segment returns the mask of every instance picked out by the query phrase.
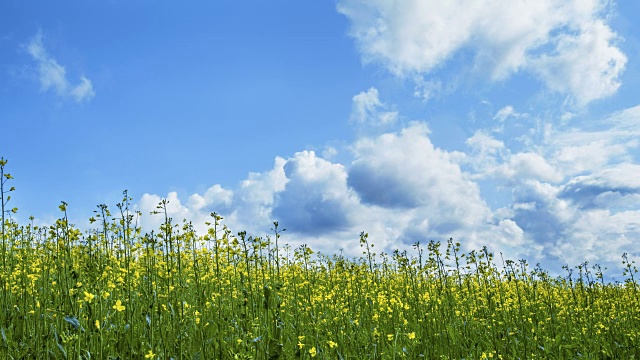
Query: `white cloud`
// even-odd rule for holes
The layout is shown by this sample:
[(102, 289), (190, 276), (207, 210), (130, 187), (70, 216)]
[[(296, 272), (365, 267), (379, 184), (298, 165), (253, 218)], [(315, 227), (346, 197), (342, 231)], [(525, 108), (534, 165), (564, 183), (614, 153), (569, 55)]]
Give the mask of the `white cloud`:
[(81, 102), (84, 100), (88, 100), (94, 97), (95, 95), (92, 84), (90, 80), (83, 76), (82, 76), (79, 84), (74, 87), (70, 90), (70, 94), (77, 102)]
[(92, 83), (88, 78), (81, 76), (79, 83), (75, 85), (71, 84), (67, 77), (66, 69), (57, 62), (54, 58), (49, 55), (44, 47), (42, 40), (42, 33), (37, 33), (26, 46), (26, 50), (37, 63), (37, 67), (38, 77), (42, 90), (54, 89), (58, 96), (65, 97), (71, 97), (77, 102), (87, 101), (95, 96)]
[[(471, 150), (467, 159), (475, 172), (472, 177), (481, 183), (488, 179), (514, 191), (509, 207), (496, 210), (493, 214), (497, 219), (512, 220), (523, 232), (523, 236), (532, 257), (538, 261), (554, 265), (556, 272), (562, 264), (576, 265), (584, 261), (598, 262), (610, 268), (613, 274), (619, 273), (617, 264), (622, 253), (635, 251), (630, 239), (637, 238), (640, 233), (640, 176), (640, 168), (637, 164), (640, 130), (640, 106), (619, 112), (601, 120), (581, 123), (581, 128), (558, 128), (550, 130), (544, 121), (536, 125), (544, 130), (544, 136), (538, 139), (532, 138), (524, 143), (524, 149), (517, 152), (502, 141), (479, 131), (466, 141)], [(528, 119), (534, 123), (540, 120)]]
[(425, 101), (427, 101), (437, 95), (441, 93), (443, 86), (441, 81), (433, 80), (426, 81), (421, 78), (417, 78), (415, 87), (414, 92), (414, 96), (421, 98)]
[[(558, 272), (563, 264), (576, 265), (586, 260), (611, 268), (609, 274), (616, 274), (621, 253), (635, 251), (633, 240), (640, 236), (640, 168), (630, 155), (639, 145), (634, 141), (640, 134), (640, 106), (615, 114), (597, 123), (598, 129), (556, 129), (517, 152), (504, 141), (485, 131), (478, 131), (467, 140), (468, 153), (451, 152), (434, 146), (427, 125), (415, 122), (398, 131), (360, 138), (351, 145), (351, 161), (341, 164), (318, 156), (312, 151), (299, 152), (288, 158), (276, 158), (272, 170), (252, 174), (232, 189), (214, 185), (203, 194), (192, 194), (184, 205), (174, 192), (167, 194), (170, 200), (169, 215), (175, 219), (190, 218), (199, 232), (205, 232), (204, 221), (210, 221), (209, 211), (221, 212), (232, 231), (245, 230), (254, 235), (265, 235), (275, 219), (287, 230), (282, 241), (296, 246), (305, 243), (315, 250), (333, 254), (343, 248), (347, 256), (359, 256), (358, 233), (368, 231), (377, 251), (410, 250), (414, 242), (443, 241), (451, 237), (462, 243), (464, 251), (476, 250), (486, 245), (492, 252), (502, 252), (507, 259), (526, 259), (531, 263), (541, 262), (545, 269)], [(565, 156), (567, 148), (586, 146), (597, 139), (604, 141), (601, 146), (590, 151), (607, 153), (600, 158), (588, 153), (595, 161), (583, 161), (578, 168), (570, 166)], [(493, 211), (486, 203), (493, 194), (484, 192), (487, 185), (495, 187), (505, 186), (510, 192), (508, 203)], [(161, 197), (146, 194), (138, 201), (141, 209), (154, 210)], [(163, 220), (160, 216), (151, 217), (156, 226)], [(459, 164), (472, 164), (467, 171)], [(538, 121), (528, 116), (527, 121)]]
[(273, 216), (298, 232), (316, 234), (330, 233), (348, 228), (352, 225), (353, 208), (357, 205), (357, 199), (347, 187), (347, 173), (342, 165), (333, 163), (318, 157), (311, 151), (304, 151), (295, 154), (284, 166), (285, 173), (288, 180), (283, 190), (277, 194), (273, 210)]
[(190, 196), (188, 202), (188, 206), (196, 210), (202, 210), (210, 207), (212, 211), (220, 212), (222, 209), (230, 206), (233, 199), (233, 191), (222, 188), (218, 183), (206, 190), (204, 195), (197, 194), (197, 193)]
[(588, 261), (592, 263), (604, 263), (613, 274), (620, 273), (620, 260), (623, 253), (632, 253), (634, 257), (637, 253), (637, 240), (640, 235), (640, 210), (626, 211), (613, 213), (605, 209), (599, 209), (580, 212), (575, 222), (564, 230), (568, 240), (560, 240), (551, 253), (569, 264), (578, 264), (584, 261)]
[[(551, 90), (571, 95), (579, 105), (611, 95), (619, 86), (619, 77), (626, 65), (626, 57), (615, 45), (618, 37), (605, 22), (608, 0), (546, 0), (536, 1), (514, 0), (496, 0), (483, 2), (422, 0), (394, 1), (380, 0), (339, 0), (337, 10), (351, 21), (350, 34), (356, 41), (364, 62), (380, 64), (396, 75), (403, 77), (432, 72), (466, 49), (476, 54), (473, 67), (478, 73), (489, 73), (492, 80), (502, 80), (519, 71), (526, 70), (538, 75)], [(431, 88), (427, 86), (425, 93), (430, 96)]]
[(389, 111), (389, 106), (388, 106), (380, 101), (378, 91), (375, 87), (372, 87), (365, 92), (361, 92), (353, 97), (352, 102), (352, 111), (350, 119), (351, 121), (360, 125), (367, 125), (382, 126), (392, 124), (396, 122), (398, 115), (397, 111)]
[(615, 163), (633, 161), (632, 151), (637, 150), (640, 145), (640, 105), (612, 115), (596, 124), (601, 128), (593, 129), (571, 129), (551, 136), (546, 145), (551, 155), (566, 175), (577, 175), (589, 170), (596, 171)]
[(338, 150), (334, 147), (330, 146), (326, 146), (323, 150), (322, 153), (322, 157), (328, 160), (329, 160), (333, 159), (338, 153)]
[(525, 114), (521, 114), (515, 111), (513, 107), (509, 105), (502, 108), (497, 112), (493, 118), (495, 120), (497, 120), (501, 122), (504, 122), (507, 118), (512, 117), (518, 118), (524, 116), (525, 116)]
[(581, 27), (579, 35), (564, 34), (558, 37), (556, 50), (555, 54), (544, 54), (538, 58), (531, 61), (532, 70), (540, 75), (547, 85), (553, 90), (563, 93), (572, 93), (579, 105), (583, 105), (594, 100), (609, 96), (616, 92), (621, 84), (619, 78), (625, 67), (627, 59), (620, 49), (613, 45), (617, 37), (615, 33), (601, 20), (595, 20)]
[[(562, 264), (576, 265), (588, 260), (610, 268), (610, 274), (619, 274), (619, 259), (623, 252), (636, 252), (633, 240), (640, 236), (640, 213), (636, 200), (635, 204), (628, 203), (632, 209), (616, 209), (616, 203), (600, 204), (604, 206), (584, 206), (598, 198), (598, 191), (592, 191), (587, 194), (569, 194), (566, 186), (554, 186), (538, 182), (522, 182), (516, 189), (513, 220), (524, 230), (525, 237), (531, 239), (541, 246), (540, 260), (555, 267), (556, 272)], [(572, 182), (568, 183), (571, 190)]]
[(542, 155), (531, 152), (523, 152), (511, 155), (508, 162), (497, 169), (501, 177), (508, 179), (518, 178), (537, 179), (542, 181), (555, 182), (562, 180), (562, 174), (547, 162), (547, 161)]
[[(444, 200), (440, 194), (445, 193), (456, 193), (462, 196), (472, 196), (474, 189), (463, 181), (459, 167), (451, 161), (448, 153), (434, 147), (427, 136), (429, 131), (425, 125), (416, 123), (402, 130), (399, 134), (387, 133), (373, 139), (369, 138), (362, 139), (355, 143), (353, 147), (355, 158), (349, 170), (349, 184), (356, 189), (364, 202), (385, 206), (410, 208), (427, 204), (435, 205)], [(439, 192), (431, 191), (438, 188)]]
[(472, 178), (476, 179), (491, 178), (511, 183), (520, 179), (537, 179), (542, 181), (555, 182), (561, 181), (563, 177), (562, 172), (549, 162), (550, 161), (541, 154), (533, 151), (528, 151), (512, 153), (503, 142), (489, 135), (483, 131), (477, 131), (473, 136), (467, 139), (466, 144), (471, 150), (469, 156), (465, 159), (475, 171)]
[(490, 154), (495, 154), (505, 147), (503, 142), (492, 137), (483, 131), (476, 131), (473, 136), (466, 140), (466, 144), (474, 150), (474, 151), (483, 155)]
[(615, 165), (588, 175), (578, 176), (572, 179), (564, 186), (560, 195), (563, 198), (569, 199), (581, 209), (602, 208), (608, 208), (611, 210), (618, 208), (634, 208), (640, 201), (640, 165), (626, 163), (624, 164)]
[[(158, 208), (159, 204), (164, 199), (159, 196), (154, 194), (144, 194), (136, 205), (136, 210), (142, 211), (141, 224), (144, 228), (149, 230), (156, 229), (165, 221), (164, 216), (163, 209)], [(199, 220), (194, 218), (195, 212), (182, 204), (178, 196), (177, 192), (169, 192), (167, 196), (164, 198), (167, 202), (166, 210), (167, 212), (167, 216), (173, 219), (174, 223), (182, 221), (183, 219), (194, 220)], [(161, 212), (161, 214), (150, 214), (153, 212)], [(199, 230), (203, 230), (201, 226)]]

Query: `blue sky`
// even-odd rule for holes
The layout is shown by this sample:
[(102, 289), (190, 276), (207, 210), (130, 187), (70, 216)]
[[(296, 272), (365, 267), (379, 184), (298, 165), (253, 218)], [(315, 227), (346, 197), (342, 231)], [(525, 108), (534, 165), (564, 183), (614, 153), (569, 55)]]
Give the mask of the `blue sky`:
[(304, 243), (319, 251), (358, 254), (358, 234), (365, 230), (380, 251), (408, 248), (417, 241), (457, 239), (467, 251), (485, 246), (512, 259), (524, 258), (553, 270), (564, 264), (600, 263), (618, 272), (621, 253), (639, 256), (637, 245), (640, 235), (640, 50), (637, 3), (593, 0), (491, 1), (482, 3), (424, 1), (340, 0), (336, 1), (223, 1), (180, 4), (133, 1), (82, 2), (6, 1), (0, 5), (0, 154), (9, 160), (8, 170), (16, 177), (11, 205), (19, 207), (18, 221), (35, 215), (37, 224), (49, 223), (59, 216), (57, 204), (67, 201), (71, 220), (85, 229), (97, 204), (116, 205), (126, 188), (146, 230), (161, 220), (149, 214), (161, 198), (168, 198), (170, 214), (177, 220), (187, 218), (202, 232), (211, 211), (220, 212), (231, 229), (265, 236), (275, 219), (287, 229), (285, 240), (294, 246)]

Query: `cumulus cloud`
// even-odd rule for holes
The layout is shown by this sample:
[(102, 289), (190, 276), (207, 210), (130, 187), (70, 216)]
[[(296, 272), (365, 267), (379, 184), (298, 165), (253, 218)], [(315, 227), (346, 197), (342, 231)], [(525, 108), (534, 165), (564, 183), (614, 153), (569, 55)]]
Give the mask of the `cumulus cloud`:
[(606, 208), (612, 209), (617, 208), (632, 208), (640, 204), (640, 165), (626, 163), (621, 164), (584, 176), (577, 176), (571, 180), (563, 187), (559, 197), (571, 200), (579, 209)]
[(578, 35), (562, 34), (556, 40), (557, 46), (554, 54), (544, 54), (537, 58), (531, 60), (531, 67), (534, 72), (538, 73), (548, 86), (553, 90), (563, 93), (572, 93), (579, 105), (583, 105), (594, 100), (606, 97), (616, 92), (621, 85), (619, 77), (625, 67), (627, 59), (620, 49), (613, 45), (617, 36), (602, 20), (595, 20), (582, 26)]
[[(480, 73), (489, 73), (492, 80), (502, 80), (519, 71), (529, 71), (539, 77), (551, 90), (571, 95), (577, 104), (581, 105), (613, 94), (620, 85), (619, 79), (627, 60), (616, 44), (620, 37), (606, 24), (608, 0), (583, 1), (579, 0), (507, 1), (496, 0), (486, 2), (434, 1), (339, 0), (337, 10), (351, 21), (350, 34), (356, 41), (364, 62), (380, 64), (396, 75), (403, 77), (430, 73), (464, 51), (475, 54), (472, 68)], [(427, 87), (427, 96), (434, 89)]]
[[(407, 248), (416, 241), (443, 240), (453, 237), (465, 240), (465, 249), (488, 245), (522, 244), (524, 239), (517, 225), (508, 219), (495, 219), (481, 197), (478, 187), (457, 164), (457, 155), (434, 147), (429, 138), (429, 131), (425, 124), (415, 123), (398, 132), (362, 138), (352, 145), (352, 162), (344, 165), (321, 158), (311, 151), (301, 151), (286, 159), (277, 157), (273, 169), (260, 173), (252, 173), (234, 188), (226, 188), (216, 184), (201, 194), (192, 194), (184, 203), (175, 192), (169, 193), (168, 215), (177, 220), (187, 217), (199, 232), (206, 231), (205, 221), (210, 221), (209, 212), (216, 211), (225, 217), (224, 223), (235, 229), (241, 229), (257, 235), (265, 234), (272, 221), (276, 220), (286, 229), (289, 243), (308, 243), (312, 248), (333, 253), (343, 248), (349, 256), (359, 255), (358, 234), (362, 231), (370, 232), (370, 240), (382, 251), (392, 251), (397, 248)], [(138, 203), (138, 208), (147, 213), (154, 210), (161, 198), (157, 195), (145, 194)], [(158, 216), (151, 216), (151, 220), (142, 221), (144, 226), (157, 226), (164, 220)]]
[(373, 139), (367, 138), (356, 142), (353, 147), (355, 158), (349, 170), (349, 185), (357, 191), (363, 202), (383, 206), (405, 208), (414, 208), (420, 206), (432, 206), (437, 207), (442, 204), (455, 203), (464, 198), (463, 203), (471, 198), (478, 198), (477, 188), (471, 183), (465, 181), (458, 165), (454, 163), (448, 153), (434, 147), (428, 136), (429, 130), (424, 124), (416, 123), (398, 133), (387, 133)]
[[(189, 218), (201, 234), (205, 231), (204, 221), (212, 221), (208, 214), (214, 210), (225, 217), (224, 223), (234, 230), (245, 230), (256, 236), (267, 234), (274, 219), (287, 229), (283, 242), (291, 244), (306, 244), (325, 253), (334, 253), (342, 249), (347, 256), (359, 256), (358, 235), (362, 230), (368, 232), (378, 251), (409, 250), (414, 242), (443, 241), (451, 237), (462, 243), (465, 252), (487, 245), (490, 251), (503, 253), (509, 259), (526, 259), (558, 273), (562, 264), (576, 265), (586, 260), (609, 267), (615, 274), (621, 253), (634, 251), (633, 239), (640, 237), (640, 169), (633, 155), (639, 145), (637, 139), (640, 135), (640, 106), (614, 114), (591, 125), (583, 123), (581, 128), (556, 128), (549, 130), (544, 123), (539, 124), (545, 135), (512, 147), (504, 134), (478, 130), (466, 142), (468, 148), (465, 153), (445, 150), (434, 145), (426, 123), (414, 122), (399, 130), (360, 137), (349, 147), (351, 158), (341, 163), (318, 156), (314, 151), (301, 151), (287, 158), (276, 157), (272, 168), (263, 172), (250, 173), (245, 180), (230, 188), (214, 185), (201, 194), (191, 194), (186, 202), (180, 200), (176, 192), (169, 193), (168, 214), (175, 219)], [(492, 208), (487, 204), (497, 186), (509, 189), (504, 203)], [(138, 203), (140, 209), (152, 211), (160, 200), (158, 195), (145, 194)], [(585, 154), (583, 159), (568, 156), (577, 153), (576, 149), (594, 152)], [(147, 224), (158, 226), (163, 218), (153, 215)], [(540, 121), (527, 114), (522, 121), (534, 122)]]
[[(493, 211), (493, 218), (512, 221), (523, 231), (523, 237), (533, 258), (548, 264), (554, 264), (558, 271), (561, 264), (575, 264), (585, 261), (598, 262), (615, 270), (622, 252), (634, 252), (631, 240), (639, 236), (640, 210), (640, 168), (637, 164), (638, 137), (640, 133), (640, 105), (592, 122), (581, 122), (580, 128), (568, 127), (551, 128), (543, 122), (537, 126), (545, 131), (539, 140), (531, 139), (523, 142), (517, 151), (495, 136), (500, 135), (479, 131), (467, 140), (469, 150), (467, 160), (473, 172), (472, 178), (480, 183), (489, 180), (511, 190), (511, 198), (507, 206)], [(539, 120), (527, 119), (534, 122)]]
[(163, 199), (167, 201), (166, 212), (167, 210), (167, 216), (178, 222), (184, 219), (195, 221), (200, 220), (193, 217), (197, 216), (197, 212), (182, 204), (177, 192), (169, 192), (167, 196), (163, 198), (154, 194), (144, 194), (140, 199), (136, 205), (136, 210), (140, 210), (143, 215), (141, 218), (141, 226), (148, 230), (157, 229), (164, 221), (164, 217), (159, 214), (150, 214), (154, 212), (165, 211), (158, 207), (160, 203)]
[(372, 125), (376, 126), (391, 125), (397, 120), (398, 114), (396, 111), (390, 111), (388, 105), (380, 101), (378, 90), (374, 87), (372, 87), (366, 91), (361, 92), (353, 97), (352, 102), (352, 112), (350, 118), (351, 122), (361, 125)]
[(317, 157), (313, 151), (304, 151), (297, 154), (285, 164), (284, 169), (288, 181), (283, 191), (278, 193), (272, 215), (298, 232), (304, 233), (321, 234), (333, 232), (344, 229), (352, 224), (351, 216), (357, 201), (347, 187), (347, 175), (343, 166)]
[(555, 186), (538, 182), (524, 182), (516, 187), (513, 209), (514, 213), (512, 219), (524, 230), (525, 236), (533, 240), (541, 246), (539, 259), (558, 270), (562, 264), (576, 265), (584, 261), (597, 262), (609, 267), (616, 274), (619, 268), (617, 264), (623, 252), (635, 252), (633, 240), (640, 236), (640, 212), (638, 208), (637, 188), (623, 196), (635, 196), (635, 202), (626, 201), (626, 209), (617, 206), (618, 198), (613, 201), (596, 205), (600, 196), (611, 189), (620, 190), (609, 185), (595, 190), (590, 188), (585, 192), (573, 193), (575, 181), (570, 181), (568, 185)]
[(507, 179), (519, 178), (538, 179), (542, 181), (553, 182), (559, 182), (563, 177), (560, 171), (556, 170), (542, 155), (532, 152), (522, 152), (514, 154), (509, 157), (509, 162), (499, 167), (497, 170), (502, 178)]
[(52, 56), (47, 53), (42, 41), (42, 34), (38, 32), (29, 42), (26, 46), (26, 51), (36, 61), (38, 77), (42, 90), (46, 90), (53, 89), (60, 97), (71, 97), (77, 102), (88, 101), (95, 96), (92, 83), (88, 78), (81, 76), (80, 81), (75, 85), (71, 83), (67, 77), (66, 69), (55, 60)]
[(194, 194), (189, 197), (188, 204), (189, 207), (199, 211), (205, 211), (209, 210), (213, 212), (219, 212), (224, 211), (229, 208), (233, 199), (233, 191), (225, 189), (220, 185), (216, 184), (208, 189), (203, 195), (198, 194)]
[(474, 133), (474, 135), (467, 139), (465, 143), (469, 147), (470, 151), (465, 160), (466, 163), (470, 163), (477, 172), (471, 176), (474, 178), (482, 178), (496, 169), (498, 159), (504, 157), (505, 147), (504, 142), (493, 137), (485, 131), (479, 130)]

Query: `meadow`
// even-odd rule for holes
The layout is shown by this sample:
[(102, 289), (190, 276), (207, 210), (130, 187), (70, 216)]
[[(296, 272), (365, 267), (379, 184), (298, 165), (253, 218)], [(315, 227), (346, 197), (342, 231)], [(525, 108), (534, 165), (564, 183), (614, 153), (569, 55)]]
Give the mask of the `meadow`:
[[(412, 252), (377, 253), (365, 232), (353, 241), (362, 248), (362, 256), (350, 259), (340, 254), (318, 254), (305, 245), (293, 249), (285, 244), (280, 224), (274, 222), (269, 237), (253, 237), (244, 232), (232, 233), (218, 213), (212, 213), (207, 233), (198, 235), (189, 221), (176, 222), (167, 215), (167, 202), (163, 200), (152, 215), (132, 212), (127, 192), (113, 210), (99, 204), (89, 220), (95, 228), (83, 232), (68, 221), (67, 204), (60, 204), (60, 218), (49, 226), (19, 224), (8, 216), (18, 209), (9, 209), (12, 176), (5, 172), (6, 160), (2, 159), (0, 167), (2, 202), (2, 293), (0, 297), (0, 359), (467, 359), (640, 359), (640, 303), (635, 262), (622, 253), (621, 266), (625, 279), (616, 283), (606, 282), (601, 266), (585, 263), (565, 268), (566, 276), (553, 277), (539, 266), (531, 267), (526, 260), (514, 261), (495, 256), (485, 248), (463, 254), (460, 244), (451, 239), (444, 242), (414, 243)], [(138, 224), (139, 216), (161, 216), (164, 223), (154, 232), (143, 233)]]

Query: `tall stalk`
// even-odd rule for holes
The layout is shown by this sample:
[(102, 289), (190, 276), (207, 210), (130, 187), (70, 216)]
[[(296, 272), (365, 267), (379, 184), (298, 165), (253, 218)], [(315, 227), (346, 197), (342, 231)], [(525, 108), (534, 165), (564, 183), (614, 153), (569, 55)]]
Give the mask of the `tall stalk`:
[[(9, 173), (5, 173), (4, 168), (8, 161), (2, 157), (0, 160), (0, 189), (1, 207), (2, 229), (2, 234), (3, 268), (3, 272), (6, 267), (6, 242), (5, 219), (5, 215), (8, 211), (4, 209), (11, 198), (11, 196), (7, 195), (5, 200), (5, 195), (15, 190), (15, 187), (11, 187), (9, 190), (5, 190), (5, 185), (7, 181), (14, 178)], [(15, 214), (18, 209), (14, 208), (9, 211)]]
[[(2, 270), (3, 278), (7, 283), (8, 279), (8, 275), (6, 271), (7, 250), (6, 243), (5, 216), (6, 212), (17, 213), (18, 208), (14, 208), (8, 211), (4, 209), (11, 198), (11, 196), (7, 195), (5, 200), (5, 195), (15, 190), (15, 187), (12, 186), (9, 190), (5, 190), (5, 185), (7, 181), (14, 178), (9, 173), (5, 173), (4, 168), (8, 161), (2, 157), (0, 160), (0, 193), (1, 213), (2, 249)], [(3, 291), (3, 309), (7, 309), (7, 300), (6, 302), (7, 291)], [(3, 289), (5, 288), (5, 283), (2, 283)]]

